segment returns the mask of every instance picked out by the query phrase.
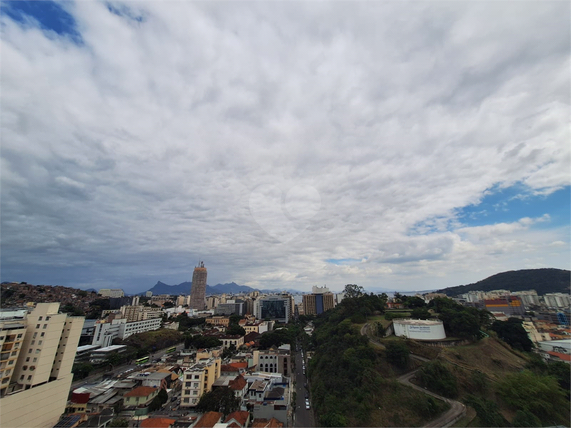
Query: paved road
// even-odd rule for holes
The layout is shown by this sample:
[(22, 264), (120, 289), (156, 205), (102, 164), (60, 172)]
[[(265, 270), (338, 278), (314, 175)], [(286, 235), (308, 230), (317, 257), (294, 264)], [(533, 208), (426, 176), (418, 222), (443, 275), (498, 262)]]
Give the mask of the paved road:
[[(430, 395), (451, 405), (451, 408), (445, 413), (436, 419), (431, 421), (423, 427), (425, 428), (444, 427), (448, 427), (465, 414), (466, 410), (465, 405), (457, 401), (446, 398), (418, 386), (410, 382), (418, 370), (418, 369), (399, 377), (397, 380), (402, 384), (406, 385), (426, 394)], [(372, 335), (370, 331), (371, 326), (367, 323), (361, 329), (361, 335), (367, 335), (370, 341), (385, 349), (387, 348), (379, 342), (377, 338)], [(431, 360), (417, 355), (411, 354), (410, 357), (417, 360), (425, 362)]]
[[(104, 372), (99, 372), (93, 375), (91, 375), (83, 379), (73, 382), (70, 389), (72, 391), (75, 389), (85, 385), (94, 383), (99, 381), (103, 379), (103, 375), (112, 373), (115, 376), (130, 369), (138, 367), (137, 365), (131, 364), (125, 364), (120, 366), (115, 367), (111, 370)], [(166, 348), (149, 355), (150, 357), (149, 361), (152, 362), (153, 360), (160, 359), (165, 353)], [(178, 351), (184, 348), (184, 344), (180, 344), (176, 346)]]
[(295, 363), (296, 365), (294, 373), (296, 384), (296, 402), (294, 423), (294, 427), (300, 428), (305, 427), (315, 427), (313, 409), (307, 410), (305, 406), (305, 400), (306, 396), (309, 397), (309, 392), (304, 385), (307, 384), (307, 377), (303, 373), (303, 361), (301, 356), (301, 352), (295, 352)]

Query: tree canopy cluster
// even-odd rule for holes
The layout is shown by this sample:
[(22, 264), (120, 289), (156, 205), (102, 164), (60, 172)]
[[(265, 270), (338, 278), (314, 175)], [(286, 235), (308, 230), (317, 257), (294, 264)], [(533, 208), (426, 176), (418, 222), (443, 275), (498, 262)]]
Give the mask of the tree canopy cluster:
[(434, 309), (438, 314), (438, 318), (443, 321), (444, 327), (448, 335), (460, 338), (471, 339), (478, 339), (480, 336), (480, 330), (488, 326), (490, 322), (490, 312), (472, 307), (465, 307), (448, 298), (435, 298), (429, 302), (428, 308)]
[[(353, 323), (357, 312), (359, 320), (383, 311), (386, 303), (386, 296), (362, 293), (357, 291), (352, 294), (358, 297), (345, 297), (337, 307), (318, 316), (314, 320), (315, 330), (310, 343), (315, 352), (308, 365), (313, 405), (319, 417), (319, 426), (372, 426), (375, 422), (372, 415), (384, 405), (383, 396), (398, 395), (401, 387), (398, 383), (386, 380), (380, 374), (378, 368), (382, 361), (370, 345), (367, 337), (362, 335)], [(445, 405), (437, 400), (432, 400), (423, 394), (419, 394), (407, 417), (421, 418), (440, 413)], [(404, 363), (405, 356), (400, 347), (394, 351), (395, 361)], [(383, 407), (387, 420), (391, 420), (389, 415), (393, 408)], [(391, 423), (399, 424), (395, 418)]]
[(499, 338), (503, 340), (513, 348), (521, 351), (530, 352), (533, 348), (533, 343), (529, 338), (527, 333), (523, 327), (521, 319), (514, 318), (510, 318), (506, 321), (494, 321), (490, 328), (497, 333)]
[(233, 391), (227, 387), (217, 387), (208, 392), (204, 393), (201, 397), (196, 407), (196, 411), (202, 412), (215, 411), (223, 413), (224, 417), (233, 412), (239, 410), (240, 406), (240, 399), (235, 396)]

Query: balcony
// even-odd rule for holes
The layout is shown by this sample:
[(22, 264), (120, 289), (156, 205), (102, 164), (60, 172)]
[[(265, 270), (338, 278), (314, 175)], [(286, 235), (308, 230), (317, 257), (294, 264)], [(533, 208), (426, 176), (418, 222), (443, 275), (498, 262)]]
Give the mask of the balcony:
[(4, 353), (1, 353), (0, 356), (0, 361), (6, 360), (10, 357), (10, 353), (8, 352)]

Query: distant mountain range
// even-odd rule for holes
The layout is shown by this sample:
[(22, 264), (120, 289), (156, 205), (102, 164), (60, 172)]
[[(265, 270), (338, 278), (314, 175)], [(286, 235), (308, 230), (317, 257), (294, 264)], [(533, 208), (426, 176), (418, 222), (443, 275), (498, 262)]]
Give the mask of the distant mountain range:
[(571, 271), (551, 268), (546, 268), (542, 269), (535, 269), (512, 271), (499, 273), (472, 284), (456, 286), (438, 290), (438, 292), (447, 294), (449, 296), (454, 296), (472, 291), (490, 291), (500, 289), (508, 290), (512, 292), (529, 290), (533, 289), (537, 291), (538, 295), (543, 295), (547, 293), (569, 293), (571, 284)]
[[(247, 286), (239, 285), (234, 282), (230, 282), (232, 283), (218, 284), (214, 286), (206, 285), (206, 295), (225, 294), (232, 294), (249, 293), (255, 291), (259, 291), (263, 293), (275, 293), (283, 290), (260, 290)], [(192, 282), (184, 282), (177, 285), (169, 285), (159, 281), (149, 290), (155, 295), (166, 294), (174, 295), (189, 294), (192, 286)], [(295, 290), (285, 290), (283, 291), (296, 292), (300, 292)]]

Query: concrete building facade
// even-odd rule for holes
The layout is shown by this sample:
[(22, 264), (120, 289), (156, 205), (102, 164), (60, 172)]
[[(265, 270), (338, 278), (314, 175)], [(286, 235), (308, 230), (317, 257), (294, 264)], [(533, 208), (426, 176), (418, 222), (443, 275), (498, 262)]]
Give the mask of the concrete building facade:
[(204, 266), (204, 262), (200, 262), (199, 266), (195, 267), (193, 274), (192, 284), (191, 288), (190, 301), (189, 308), (197, 310), (204, 310), (206, 307), (205, 300), (205, 296), (207, 281), (207, 270)]
[[(0, 407), (2, 407), (2, 428), (19, 427), (52, 427), (64, 411), (73, 375), (71, 371), (84, 320), (84, 317), (73, 317), (58, 313), (60, 303), (39, 303), (21, 322), (26, 326), (25, 334), (22, 329), (16, 330), (16, 340), (12, 341), (13, 347), (18, 342), (20, 350), (7, 388), (3, 389), (3, 395), (0, 399)], [(21, 333), (21, 342), (16, 341)], [(0, 335), (4, 336), (4, 329)]]

